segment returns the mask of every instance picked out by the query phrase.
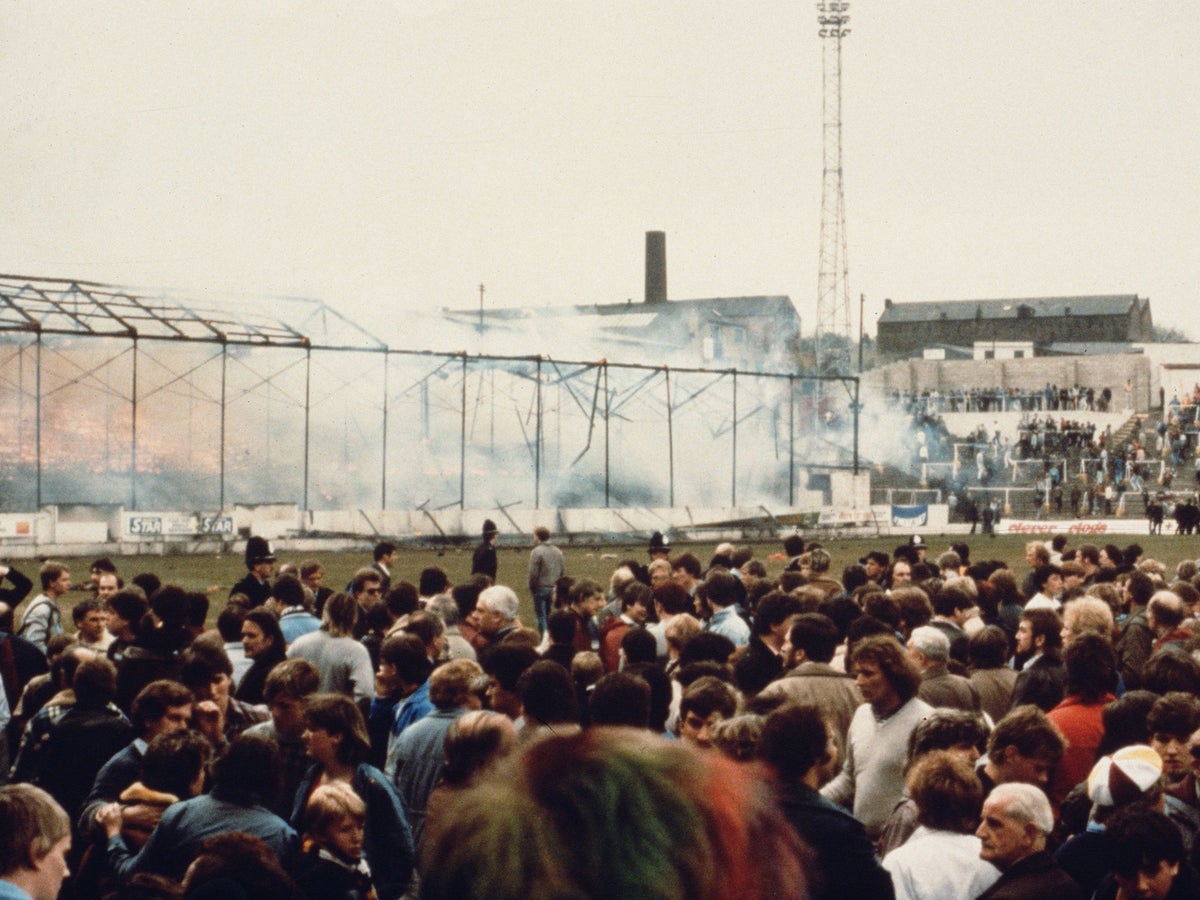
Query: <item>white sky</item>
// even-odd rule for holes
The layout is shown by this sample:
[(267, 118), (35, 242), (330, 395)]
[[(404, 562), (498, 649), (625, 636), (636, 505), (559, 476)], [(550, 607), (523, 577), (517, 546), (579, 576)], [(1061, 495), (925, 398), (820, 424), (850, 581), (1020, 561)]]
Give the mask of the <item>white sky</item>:
[[(548, 305), (642, 299), (644, 231), (666, 230), (671, 298), (788, 293), (810, 332), (814, 324), (821, 183), (821, 50), (814, 2), (427, 0), (407, 2), (30, 2), (0, 5), (0, 197), (0, 271), (164, 287), (315, 296), (386, 333), (403, 326), (404, 310), (475, 306), (482, 281), (489, 306)], [(1148, 295), (1157, 322), (1189, 329), (1200, 283), (1200, 20), (1195, 2), (1111, 0), (854, 0), (843, 59), (844, 163), (852, 297), (865, 293), (868, 333), (887, 296), (904, 301), (1113, 293)]]

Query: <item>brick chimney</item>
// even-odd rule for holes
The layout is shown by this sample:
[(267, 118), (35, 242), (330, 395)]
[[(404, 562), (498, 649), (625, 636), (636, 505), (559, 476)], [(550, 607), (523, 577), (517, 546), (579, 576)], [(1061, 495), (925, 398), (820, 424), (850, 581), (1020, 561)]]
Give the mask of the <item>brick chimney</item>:
[(645, 252), (645, 303), (667, 303), (667, 273), (666, 268), (665, 231), (647, 231), (646, 235)]

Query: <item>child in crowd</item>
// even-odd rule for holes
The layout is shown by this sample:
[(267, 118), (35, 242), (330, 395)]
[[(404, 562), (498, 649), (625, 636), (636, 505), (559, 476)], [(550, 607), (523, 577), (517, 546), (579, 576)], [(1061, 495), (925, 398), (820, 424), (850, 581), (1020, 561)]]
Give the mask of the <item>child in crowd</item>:
[(375, 900), (376, 896), (367, 862), (362, 856), (366, 810), (365, 803), (347, 783), (333, 781), (318, 787), (312, 792), (305, 809), (305, 828), (301, 857), (297, 864), (296, 879), (310, 900)]

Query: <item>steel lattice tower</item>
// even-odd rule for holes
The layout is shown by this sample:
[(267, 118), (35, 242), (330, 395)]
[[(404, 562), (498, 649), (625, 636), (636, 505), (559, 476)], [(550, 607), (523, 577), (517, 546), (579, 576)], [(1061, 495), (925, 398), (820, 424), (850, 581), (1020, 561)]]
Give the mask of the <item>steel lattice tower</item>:
[(822, 42), (823, 76), (823, 177), (815, 351), (818, 374), (848, 374), (850, 369), (851, 321), (842, 162), (841, 93), (841, 42), (849, 33), (849, 2), (817, 2), (819, 33)]

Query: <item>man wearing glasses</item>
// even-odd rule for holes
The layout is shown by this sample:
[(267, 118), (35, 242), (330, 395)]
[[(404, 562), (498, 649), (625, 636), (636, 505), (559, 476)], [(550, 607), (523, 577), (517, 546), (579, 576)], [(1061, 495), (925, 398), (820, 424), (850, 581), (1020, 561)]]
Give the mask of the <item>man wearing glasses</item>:
[(357, 601), (359, 608), (359, 614), (354, 634), (357, 639), (361, 639), (368, 631), (367, 614), (368, 610), (375, 604), (383, 600), (383, 588), (382, 577), (378, 571), (371, 567), (363, 567), (356, 572), (350, 584), (350, 592)]

